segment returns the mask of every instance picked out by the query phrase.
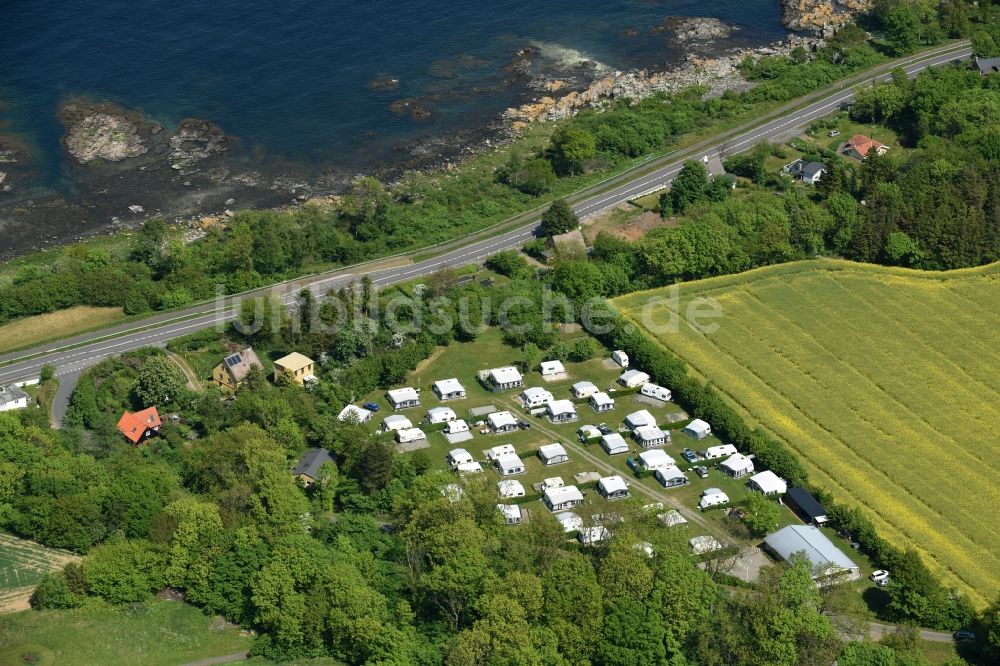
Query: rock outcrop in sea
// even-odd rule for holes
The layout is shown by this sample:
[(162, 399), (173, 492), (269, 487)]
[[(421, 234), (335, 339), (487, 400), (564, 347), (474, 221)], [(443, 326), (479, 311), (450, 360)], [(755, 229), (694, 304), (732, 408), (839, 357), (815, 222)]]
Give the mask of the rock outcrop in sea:
[(792, 30), (820, 32), (827, 35), (858, 13), (866, 11), (871, 7), (871, 0), (779, 0), (782, 8), (782, 19), (783, 25)]
[(62, 114), (69, 124), (64, 139), (66, 149), (80, 164), (88, 164), (97, 158), (115, 162), (144, 154), (149, 150), (140, 134), (140, 126), (124, 114), (102, 108), (82, 109), (73, 104), (62, 108)]

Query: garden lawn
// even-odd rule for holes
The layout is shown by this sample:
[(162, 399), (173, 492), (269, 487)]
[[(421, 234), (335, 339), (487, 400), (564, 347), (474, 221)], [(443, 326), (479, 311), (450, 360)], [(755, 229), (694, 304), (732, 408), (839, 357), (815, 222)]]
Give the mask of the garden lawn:
[[(846, 503), (861, 504), (885, 537), (899, 546), (916, 548), (931, 566), (981, 605), (1000, 592), (1000, 533), (986, 528), (983, 508), (1000, 505), (1000, 395), (1000, 312), (1000, 265), (942, 273), (885, 268), (828, 259), (795, 263), (681, 285), (680, 308), (696, 298), (714, 298), (725, 312), (716, 332), (706, 335), (683, 323), (677, 333), (658, 335), (659, 341), (686, 361), (696, 373), (710, 380), (752, 424), (760, 424), (798, 453), (814, 480)], [(653, 291), (617, 298), (615, 306), (641, 326), (653, 326), (638, 315)], [(654, 312), (666, 316), (665, 303)]]

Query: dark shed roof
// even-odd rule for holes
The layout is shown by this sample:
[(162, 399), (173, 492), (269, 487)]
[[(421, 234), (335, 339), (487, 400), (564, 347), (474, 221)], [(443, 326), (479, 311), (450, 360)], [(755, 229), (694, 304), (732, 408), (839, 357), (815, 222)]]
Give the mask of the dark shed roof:
[(827, 512), (817, 500), (805, 489), (799, 487), (788, 489), (785, 497), (786, 501), (791, 500), (799, 509), (803, 513), (812, 520), (819, 518), (825, 517)]

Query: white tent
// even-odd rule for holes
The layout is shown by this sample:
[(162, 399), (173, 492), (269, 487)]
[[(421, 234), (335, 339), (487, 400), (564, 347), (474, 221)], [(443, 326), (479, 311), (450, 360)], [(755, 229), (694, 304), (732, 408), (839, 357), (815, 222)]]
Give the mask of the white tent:
[(460, 399), (466, 397), (466, 390), (456, 377), (448, 379), (441, 380), (434, 382), (432, 389), (439, 399), (444, 400)]
[(354, 405), (346, 405), (338, 415), (338, 420), (344, 422), (348, 421), (352, 418), (356, 419), (358, 423), (367, 423), (371, 418), (373, 413), (369, 410), (358, 407)]
[(670, 488), (688, 484), (689, 481), (686, 475), (676, 466), (671, 465), (662, 467), (656, 469), (654, 475), (657, 481), (665, 488)]
[(495, 446), (486, 451), (486, 456), (490, 461), (494, 461), (499, 457), (503, 455), (510, 455), (516, 453), (514, 446), (510, 444), (504, 444)]
[(598, 386), (589, 381), (581, 381), (576, 383), (571, 387), (571, 391), (574, 397), (578, 399), (585, 399), (599, 392)]
[(531, 387), (524, 390), (520, 393), (519, 397), (523, 405), (527, 409), (532, 409), (544, 406), (555, 398), (550, 391), (540, 387)]
[(582, 545), (592, 545), (600, 543), (608, 539), (612, 536), (610, 531), (602, 526), (593, 526), (580, 529), (578, 535), (578, 539)]
[(491, 430), (495, 432), (507, 432), (517, 429), (517, 419), (508, 411), (491, 412), (487, 417), (487, 422)]
[(641, 452), (638, 456), (640, 466), (647, 471), (651, 471), (660, 467), (675, 466), (675, 460), (662, 449), (653, 449)]
[(459, 465), (473, 462), (473, 457), (465, 448), (458, 448), (450, 451), (446, 457), (446, 461), (453, 468)]
[(455, 434), (467, 432), (470, 430), (469, 426), (465, 420), (457, 419), (448, 422), (444, 430), (445, 434)]
[(568, 533), (573, 531), (582, 529), (583, 525), (583, 521), (581, 517), (570, 511), (562, 511), (554, 515), (555, 519), (561, 524), (564, 533)]
[(389, 390), (386, 395), (390, 403), (394, 409), (401, 409), (413, 407), (420, 405), (420, 396), (416, 389), (409, 387), (405, 387), (399, 389)]
[(629, 451), (628, 445), (622, 436), (616, 432), (601, 436), (601, 447), (610, 455), (616, 455), (626, 453)]
[(618, 475), (603, 477), (598, 481), (597, 488), (598, 493), (609, 500), (619, 499), (624, 498), (629, 496), (629, 492), (628, 487), (624, 479)]
[(699, 419), (693, 419), (683, 430), (685, 433), (697, 439), (703, 439), (711, 435), (711, 427), (706, 421)]
[(729, 502), (729, 496), (718, 488), (709, 488), (703, 491), (701, 499), (699, 503), (699, 508), (703, 510), (710, 507), (724, 504)]
[(634, 369), (629, 369), (622, 373), (618, 379), (617, 382), (626, 388), (637, 388), (649, 381), (650, 377), (647, 373)]
[(566, 372), (562, 362), (558, 360), (553, 360), (551, 361), (545, 361), (541, 362), (540, 367), (541, 374), (544, 376), (558, 375)]
[(740, 478), (754, 472), (754, 465), (752, 460), (740, 453), (736, 453), (718, 465), (720, 471), (734, 478)]
[(643, 409), (629, 414), (624, 418), (624, 423), (627, 428), (633, 431), (641, 427), (654, 426), (656, 425), (656, 420), (648, 410)]
[(426, 439), (426, 435), (420, 428), (408, 428), (406, 429), (398, 430), (395, 434), (397, 442), (404, 444), (410, 443)]
[(787, 482), (772, 471), (768, 470), (751, 476), (748, 483), (750, 487), (766, 495), (783, 495), (787, 490)]
[(561, 399), (563, 400), (552, 400), (547, 405), (546, 410), (549, 420), (555, 423), (572, 421), (578, 419), (575, 405), (569, 400)]
[(542, 499), (543, 504), (551, 511), (555, 512), (560, 511), (578, 506), (582, 504), (584, 500), (583, 495), (575, 485), (571, 485), (546, 489)]
[(521, 523), (522, 519), (522, 513), (520, 507), (517, 505), (497, 504), (497, 508), (502, 515), (506, 524), (511, 525), (517, 525)]
[(456, 413), (449, 407), (435, 407), (428, 410), (426, 416), (428, 423), (433, 424), (439, 424), (455, 420), (457, 417)]
[(497, 483), (499, 497), (506, 499), (526, 496), (525, 495), (525, 490), (520, 481), (512, 479), (505, 479), (507, 480), (502, 480)]
[(592, 425), (584, 425), (577, 430), (577, 434), (580, 441), (585, 442), (591, 439), (597, 438), (601, 436), (600, 430), (596, 427)]
[(606, 393), (604, 392), (599, 392), (590, 396), (589, 403), (595, 412), (599, 413), (612, 410), (615, 406), (615, 400)]
[(382, 430), (385, 432), (392, 432), (400, 430), (407, 429), (412, 427), (412, 423), (405, 415), (393, 414), (385, 417), (382, 423)]
[(669, 435), (656, 426), (645, 426), (635, 429), (634, 434), (637, 443), (644, 448), (651, 448), (665, 445), (669, 440)]
[(504, 476), (509, 476), (524, 473), (525, 469), (523, 461), (515, 454), (506, 454), (498, 457), (494, 460), (494, 464), (500, 474)]
[(519, 387), (523, 385), (523, 377), (517, 369), (511, 366), (491, 369), (488, 373), (489, 382), (494, 390), (502, 390)]
[(565, 448), (559, 442), (539, 447), (537, 455), (544, 465), (548, 466), (568, 462), (569, 457)]
[(481, 473), (483, 469), (480, 463), (473, 461), (459, 464), (454, 468), (460, 473)]

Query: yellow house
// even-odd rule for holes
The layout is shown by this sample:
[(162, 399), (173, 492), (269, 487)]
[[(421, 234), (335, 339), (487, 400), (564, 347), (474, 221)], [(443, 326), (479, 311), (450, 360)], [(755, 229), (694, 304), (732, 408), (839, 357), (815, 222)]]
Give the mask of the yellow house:
[(297, 383), (301, 385), (314, 377), (314, 362), (304, 355), (297, 352), (293, 352), (275, 361), (274, 366), (274, 379), (276, 383), (279, 377), (283, 374), (291, 378)]
[(212, 380), (221, 388), (235, 391), (245, 379), (251, 368), (255, 367), (262, 370), (263, 366), (252, 348), (248, 347), (238, 352), (225, 357), (222, 362), (215, 367), (212, 372)]

